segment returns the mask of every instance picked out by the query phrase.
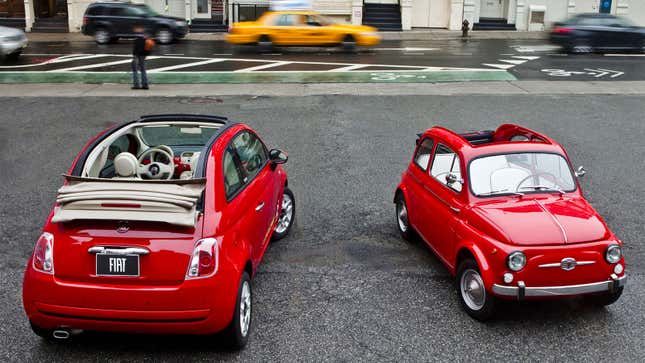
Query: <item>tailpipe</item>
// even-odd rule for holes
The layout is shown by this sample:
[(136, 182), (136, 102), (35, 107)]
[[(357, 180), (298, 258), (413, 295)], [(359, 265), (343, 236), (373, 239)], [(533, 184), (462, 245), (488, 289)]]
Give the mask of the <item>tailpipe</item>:
[(71, 336), (71, 334), (69, 330), (63, 329), (57, 329), (53, 331), (52, 335), (54, 339), (59, 340), (68, 340)]

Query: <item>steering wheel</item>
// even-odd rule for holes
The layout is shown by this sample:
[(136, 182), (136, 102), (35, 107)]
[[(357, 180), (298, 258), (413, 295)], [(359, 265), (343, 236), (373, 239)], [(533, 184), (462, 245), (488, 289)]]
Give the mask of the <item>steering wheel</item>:
[[(138, 159), (137, 175), (140, 179), (144, 175), (150, 179), (162, 179), (164, 174), (168, 175), (164, 178), (167, 180), (171, 179), (174, 173), (175, 167), (172, 154), (172, 149), (170, 153), (165, 149), (171, 149), (167, 146), (161, 145), (149, 149), (143, 152)], [(158, 152), (167, 158), (168, 163), (164, 163), (160, 161), (155, 161), (155, 157)], [(143, 164), (143, 160), (150, 155), (150, 163), (146, 165)]]
[(544, 175), (548, 176), (552, 178), (553, 182), (551, 182), (555, 187), (558, 184), (554, 181), (558, 178), (556, 176), (550, 173), (546, 172), (540, 172), (535, 174), (529, 175), (521, 180), (518, 184), (515, 191), (519, 192), (523, 183), (524, 183), (531, 178), (539, 178), (539, 176)]

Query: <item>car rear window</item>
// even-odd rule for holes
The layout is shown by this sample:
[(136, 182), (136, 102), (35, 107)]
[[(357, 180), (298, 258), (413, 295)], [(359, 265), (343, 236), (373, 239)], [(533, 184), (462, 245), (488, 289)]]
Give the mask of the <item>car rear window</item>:
[(87, 15), (95, 16), (96, 15), (104, 15), (106, 12), (106, 8), (103, 6), (91, 6), (93, 7), (89, 7), (87, 11)]

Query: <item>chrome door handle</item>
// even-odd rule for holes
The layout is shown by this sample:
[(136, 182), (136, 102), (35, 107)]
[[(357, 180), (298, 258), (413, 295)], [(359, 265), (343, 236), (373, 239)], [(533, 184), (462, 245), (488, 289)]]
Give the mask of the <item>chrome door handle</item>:
[(460, 209), (452, 206), (449, 207), (451, 211), (455, 213), (459, 213), (460, 211)]
[(98, 246), (88, 248), (88, 253), (97, 254), (102, 253), (106, 253), (120, 255), (130, 255), (134, 254), (139, 255), (146, 255), (150, 252), (148, 249), (136, 247), (120, 248), (114, 248)]
[(262, 202), (256, 206), (255, 210), (258, 211), (262, 210), (264, 206), (264, 202)]

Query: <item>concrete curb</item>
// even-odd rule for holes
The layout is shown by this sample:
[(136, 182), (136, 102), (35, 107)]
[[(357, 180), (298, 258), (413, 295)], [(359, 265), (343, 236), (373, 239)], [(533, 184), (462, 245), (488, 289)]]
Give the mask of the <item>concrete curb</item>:
[[(460, 31), (452, 31), (440, 29), (434, 30), (416, 30), (396, 32), (380, 32), (383, 40), (423, 41), (426, 40), (445, 40), (462, 39)], [(546, 33), (542, 32), (512, 31), (471, 31), (467, 39), (546, 39)], [(94, 42), (92, 38), (79, 33), (28, 33), (28, 37), (31, 42)], [(191, 33), (187, 35), (186, 40), (207, 41), (224, 41), (227, 33)]]
[(645, 81), (597, 81), (593, 82), (581, 81), (509, 81), (487, 82), (476, 82), (426, 83), (372, 83), (368, 84), (360, 83), (288, 84), (195, 84), (152, 85), (149, 91), (131, 91), (129, 85), (117, 84), (17, 84), (0, 89), (0, 97), (206, 97), (230, 95), (288, 97), (327, 95), (381, 96), (424, 95), (538, 95), (546, 96), (561, 95), (587, 95), (591, 94), (620, 95), (645, 95)]

